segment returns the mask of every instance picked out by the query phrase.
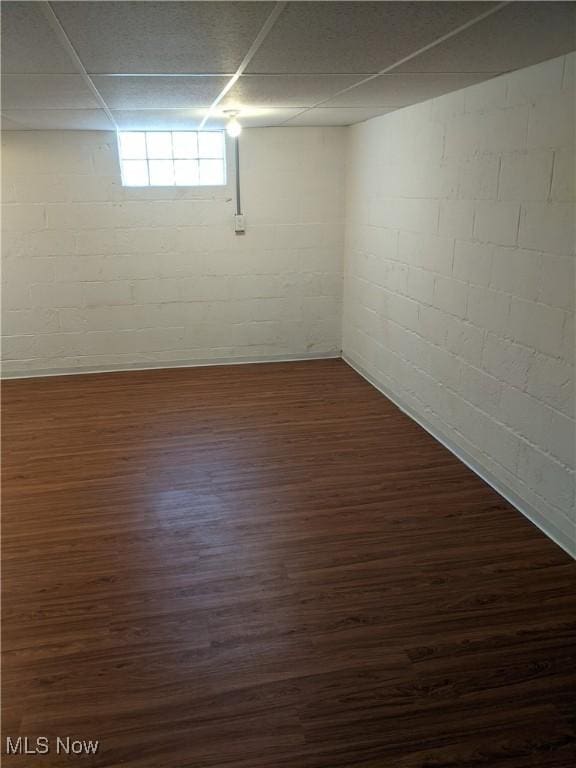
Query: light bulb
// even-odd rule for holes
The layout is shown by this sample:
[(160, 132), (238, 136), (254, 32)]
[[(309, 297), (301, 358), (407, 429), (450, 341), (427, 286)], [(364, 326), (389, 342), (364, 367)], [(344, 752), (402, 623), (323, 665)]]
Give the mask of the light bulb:
[(232, 116), (228, 122), (226, 126), (226, 130), (229, 136), (233, 138), (237, 137), (241, 134), (242, 130), (242, 126), (241, 125), (235, 116)]

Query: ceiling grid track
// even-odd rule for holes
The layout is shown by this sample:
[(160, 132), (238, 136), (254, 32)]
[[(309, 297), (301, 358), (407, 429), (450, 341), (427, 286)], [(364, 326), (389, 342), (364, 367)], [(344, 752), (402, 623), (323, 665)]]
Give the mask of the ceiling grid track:
[(402, 65), (444, 42), (454, 37), (511, 4), (515, 0), (505, 0), (494, 7), (445, 34), (428, 44), (379, 71), (366, 77), (354, 84), (345, 88), (334, 94), (304, 109), (300, 112), (292, 116), (282, 123), (282, 125), (287, 125), (293, 120), (302, 115), (323, 105), (337, 97), (388, 73)]
[(118, 132), (119, 128), (113, 114), (94, 83), (83, 64), (77, 52), (49, 2), (43, 2), (40, 7), (43, 13), (51, 27), (85, 83), (110, 121)]
[(273, 10), (266, 20), (239, 66), (236, 72), (214, 101), (200, 124), (199, 130), (203, 130), (207, 121), (211, 116), (218, 105), (239, 79), (254, 56), (259, 49), (280, 15), (286, 6), (288, 2), (277, 2)]

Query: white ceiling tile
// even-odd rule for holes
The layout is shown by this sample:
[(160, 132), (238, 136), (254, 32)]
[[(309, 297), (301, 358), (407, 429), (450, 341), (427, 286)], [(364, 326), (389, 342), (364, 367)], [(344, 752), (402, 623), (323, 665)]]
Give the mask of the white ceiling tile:
[(54, 110), (7, 110), (2, 112), (2, 130), (115, 130), (115, 126), (111, 122), (104, 111), (95, 109), (77, 110), (58, 109)]
[(320, 101), (328, 98), (340, 90), (351, 85), (359, 80), (359, 76), (328, 75), (248, 75), (240, 78), (223, 100), (225, 104), (232, 106), (252, 105), (256, 106), (271, 105), (278, 105), (304, 107), (313, 105)]
[(423, 75), (417, 74), (391, 74), (380, 76), (371, 80), (366, 83), (338, 96), (323, 104), (324, 107), (379, 107), (396, 108), (413, 104), (473, 85), (484, 80), (489, 76), (485, 74), (427, 74)]
[(210, 73), (214, 74), (235, 72), (274, 6), (266, 2), (56, 2), (51, 5), (89, 73)]
[(447, 41), (403, 64), (395, 72), (501, 72), (521, 68), (562, 55), (576, 49), (576, 2), (514, 2)]
[(72, 109), (99, 108), (100, 105), (80, 75), (7, 75), (2, 77), (2, 105), (4, 110), (17, 109)]
[(247, 68), (247, 73), (374, 73), (395, 62), (487, 10), (490, 4), (481, 2), (291, 2), (283, 12)]
[(42, 73), (49, 74), (75, 73), (75, 67), (69, 56), (62, 47), (41, 10), (42, 2), (2, 2), (1, 7), (2, 24), (1, 35), (1, 57), (2, 73), (7, 74)]
[(187, 108), (200, 106), (210, 106), (229, 80), (226, 76), (204, 76), (194, 77), (180, 76), (132, 77), (128, 76), (116, 77), (106, 76), (102, 77), (94, 76), (93, 81), (104, 100), (110, 108), (127, 110), (140, 109), (154, 109)]
[(341, 126), (352, 125), (386, 113), (394, 110), (379, 108), (364, 108), (360, 107), (352, 108), (341, 107), (327, 108), (322, 107), (309, 110), (298, 115), (288, 123), (288, 126)]

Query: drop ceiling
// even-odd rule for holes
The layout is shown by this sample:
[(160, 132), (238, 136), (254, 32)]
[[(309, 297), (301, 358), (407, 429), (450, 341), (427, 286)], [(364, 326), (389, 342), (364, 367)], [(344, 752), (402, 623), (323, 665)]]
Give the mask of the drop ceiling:
[(0, 5), (2, 20), (2, 128), (7, 129), (80, 129), (84, 130), (220, 128), (225, 122), (225, 109), (239, 108), (244, 126), (313, 126), (349, 125), (575, 50), (576, 3), (570, 2), (260, 2), (128, 2), (20, 2), (5, 0)]

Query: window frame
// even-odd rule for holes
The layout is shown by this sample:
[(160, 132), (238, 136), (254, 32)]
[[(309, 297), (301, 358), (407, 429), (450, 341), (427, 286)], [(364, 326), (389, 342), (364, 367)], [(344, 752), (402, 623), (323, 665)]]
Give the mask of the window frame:
[[(188, 130), (126, 130), (117, 132), (117, 143), (122, 187), (128, 189), (187, 189), (191, 190), (210, 189), (225, 189), (229, 183), (229, 149), (227, 137), (225, 130), (210, 131)], [(173, 184), (155, 184), (151, 182), (150, 161), (171, 161)], [(144, 139), (144, 157), (124, 157), (121, 138), (123, 134), (141, 134)], [(151, 157), (149, 153), (148, 134), (168, 134), (170, 138), (170, 157)], [(196, 148), (196, 156), (181, 157), (175, 154), (174, 145), (174, 134), (184, 134), (195, 134)], [(127, 184), (124, 163), (132, 161), (146, 162), (147, 184)], [(197, 162), (198, 183), (176, 183), (176, 168), (175, 163), (178, 161), (186, 161)], [(222, 165), (222, 183), (202, 183), (201, 164), (202, 160), (211, 161), (219, 161)], [(201, 154), (200, 147), (200, 138), (201, 134), (219, 134), (222, 138), (221, 148), (222, 152), (221, 156)]]

